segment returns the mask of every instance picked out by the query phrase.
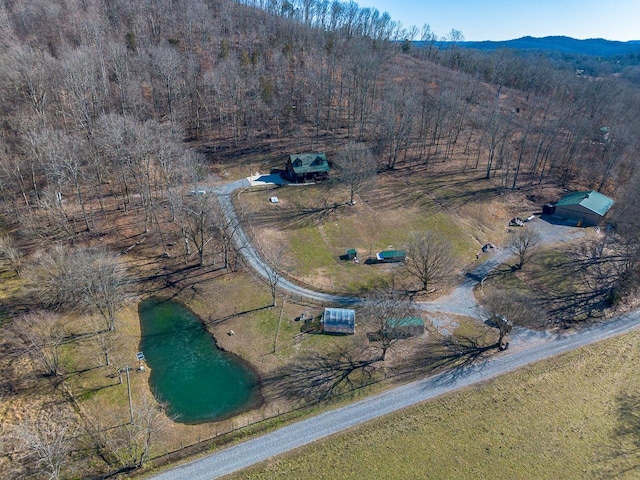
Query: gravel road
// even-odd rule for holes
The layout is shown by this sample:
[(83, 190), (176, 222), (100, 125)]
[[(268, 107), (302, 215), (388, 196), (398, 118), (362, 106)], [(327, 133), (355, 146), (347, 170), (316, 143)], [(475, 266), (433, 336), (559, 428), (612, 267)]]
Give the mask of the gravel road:
[[(323, 303), (346, 305), (351, 305), (361, 302), (359, 298), (335, 295), (318, 292), (302, 287), (292, 282), (285, 278), (281, 277), (278, 283), (279, 288), (299, 297)], [(242, 253), (250, 267), (263, 278), (268, 280), (271, 268), (258, 254), (243, 228), (238, 228), (235, 233), (234, 240), (235, 245)], [(237, 223), (238, 219), (232, 201), (232, 196), (234, 192), (242, 188), (249, 187), (249, 182), (245, 179), (215, 187), (211, 190), (218, 198), (221, 208), (229, 223)]]
[(640, 328), (640, 311), (631, 315), (562, 335), (554, 335), (541, 342), (507, 352), (462, 370), (454, 370), (398, 387), (383, 393), (360, 401), (301, 421), (256, 438), (216, 452), (205, 457), (171, 469), (151, 478), (158, 480), (210, 480), (229, 474), (322, 438), (382, 416), (467, 386), (487, 380), (540, 360), (586, 345)]

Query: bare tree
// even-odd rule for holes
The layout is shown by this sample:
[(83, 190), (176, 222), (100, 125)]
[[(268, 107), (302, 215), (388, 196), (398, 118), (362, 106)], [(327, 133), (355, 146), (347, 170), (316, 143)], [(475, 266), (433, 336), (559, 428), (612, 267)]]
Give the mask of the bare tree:
[(407, 252), (407, 257), (405, 267), (409, 274), (419, 281), (422, 290), (428, 293), (430, 285), (442, 282), (448, 279), (454, 270), (454, 259), (450, 242), (440, 235), (432, 231), (424, 231), (422, 232), (414, 232), (411, 236), (406, 246)]
[(336, 161), (340, 170), (340, 182), (348, 187), (350, 196), (349, 205), (354, 205), (354, 196), (374, 181), (377, 173), (377, 162), (366, 145), (359, 143), (349, 143), (338, 153)]
[(104, 249), (81, 249), (74, 252), (73, 257), (74, 276), (77, 282), (76, 288), (80, 289), (77, 300), (81, 308), (91, 312), (97, 312), (105, 319), (107, 330), (115, 331), (116, 314), (126, 301), (128, 297), (128, 288), (129, 280), (124, 267), (118, 258)]
[(112, 353), (117, 346), (121, 338), (120, 333), (115, 329), (104, 329), (102, 321), (99, 317), (91, 316), (91, 325), (96, 333), (93, 339), (100, 352), (100, 358), (102, 366), (112, 367), (112, 359), (113, 355)]
[(25, 270), (28, 292), (41, 305), (48, 308), (59, 308), (97, 313), (104, 318), (108, 330), (115, 330), (115, 316), (128, 297), (128, 280), (125, 269), (118, 258), (103, 249), (83, 248), (72, 250), (59, 244), (48, 251), (39, 251), (31, 264)]
[(80, 137), (72, 137), (64, 132), (50, 128), (46, 128), (39, 132), (33, 132), (29, 137), (32, 154), (39, 160), (50, 182), (54, 183), (59, 201), (62, 208), (61, 197), (67, 184), (72, 184), (82, 213), (85, 230), (90, 232), (91, 228), (90, 216), (87, 210), (86, 200), (83, 194), (83, 189), (86, 173), (86, 142)]
[(51, 241), (57, 239), (67, 239), (73, 237), (76, 233), (75, 222), (73, 216), (67, 213), (60, 192), (51, 187), (46, 187), (39, 192), (37, 203), (37, 210), (32, 210), (22, 218), (21, 223), (32, 235)]
[(47, 478), (51, 480), (57, 480), (72, 472), (70, 456), (76, 445), (76, 424), (72, 415), (65, 410), (58, 408), (43, 408), (37, 416), (28, 415), (20, 422), (11, 427), (9, 433), (14, 449), (13, 455), (23, 460), (23, 474), (25, 478)]
[(272, 301), (271, 307), (276, 307), (276, 301), (277, 289), (283, 274), (287, 267), (285, 256), (285, 248), (280, 245), (263, 251), (263, 256), (267, 263), (264, 268), (264, 272), (270, 289)]
[(520, 269), (534, 256), (541, 242), (541, 239), (538, 233), (534, 230), (528, 227), (524, 227), (517, 230), (514, 234), (508, 247), (511, 253), (518, 256), (518, 261), (517, 268)]
[(33, 366), (39, 368), (46, 376), (59, 376), (62, 372), (60, 357), (60, 348), (66, 338), (66, 333), (60, 316), (51, 312), (42, 311), (22, 315), (16, 318), (12, 325), (12, 330), (18, 343), (18, 348), (31, 358)]
[(164, 406), (158, 403), (147, 394), (142, 399), (141, 403), (134, 407), (133, 422), (121, 426), (111, 430), (104, 439), (108, 451), (117, 458), (120, 465), (126, 469), (138, 469), (148, 460), (150, 451), (153, 446), (158, 440), (163, 430), (169, 425), (170, 419), (165, 412)]
[(544, 318), (539, 318), (539, 309), (534, 308), (533, 299), (528, 295), (518, 291), (492, 290), (484, 296), (483, 303), (483, 307), (488, 316), (488, 320), (499, 330), (499, 336), (496, 345), (499, 349), (505, 349), (508, 344), (506, 340), (515, 325), (539, 326), (544, 324)]
[[(395, 80), (390, 80), (385, 83), (383, 98), (384, 105), (378, 112), (377, 126), (379, 147), (387, 152), (386, 168), (390, 170), (394, 169), (401, 153), (406, 157), (412, 133), (412, 128), (419, 106), (416, 100), (418, 94), (415, 83), (410, 79), (401, 83)], [(398, 77), (403, 76), (399, 72)]]
[(219, 198), (215, 198), (212, 202), (212, 215), (213, 229), (222, 249), (224, 269), (233, 268), (231, 261), (234, 241), (237, 237), (237, 233), (241, 226), (238, 212), (234, 215), (229, 215), (225, 214), (224, 208), (220, 202)]
[(609, 293), (610, 303), (614, 304), (626, 297), (635, 293), (640, 286), (640, 224), (638, 220), (640, 212), (640, 175), (635, 175), (626, 189), (624, 194), (619, 199), (612, 213), (611, 221), (615, 229), (606, 228), (602, 241), (598, 245), (597, 257), (601, 257), (605, 248), (605, 242), (609, 244), (609, 248), (613, 253), (609, 261), (614, 264), (614, 286)]
[(19, 275), (23, 257), (22, 253), (16, 245), (12, 238), (6, 234), (4, 235), (0, 235), (0, 267), (2, 266), (11, 268), (17, 275)]
[(11, 87), (23, 97), (31, 106), (39, 119), (44, 118), (45, 112), (49, 99), (49, 94), (55, 82), (55, 76), (57, 67), (55, 59), (42, 50), (38, 50), (27, 47), (18, 47), (11, 49), (4, 60), (8, 65), (7, 77), (11, 83)]
[(69, 270), (68, 255), (68, 249), (58, 243), (47, 251), (41, 250), (36, 252), (30, 264), (25, 267), (24, 275), (26, 280), (26, 289), (31, 299), (37, 304), (46, 308), (57, 309), (68, 304), (72, 301), (71, 277)]
[(182, 235), (185, 243), (185, 256), (187, 261), (191, 256), (191, 243), (195, 247), (198, 255), (200, 268), (205, 265), (205, 254), (207, 247), (214, 237), (214, 216), (212, 195), (206, 191), (195, 187), (189, 194), (184, 197), (179, 208), (181, 212), (180, 219)]

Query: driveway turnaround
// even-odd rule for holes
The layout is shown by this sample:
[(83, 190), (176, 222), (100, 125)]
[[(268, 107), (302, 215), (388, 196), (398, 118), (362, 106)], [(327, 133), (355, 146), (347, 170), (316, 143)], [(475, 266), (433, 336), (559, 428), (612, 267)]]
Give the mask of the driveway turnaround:
[[(462, 282), (452, 293), (433, 302), (421, 302), (416, 304), (419, 309), (471, 316), (477, 316), (475, 311), (477, 306), (473, 293), (473, 287), (488, 275), (491, 270), (500, 264), (508, 260), (511, 255), (510, 251), (497, 249), (494, 254), (490, 256), (473, 270), (467, 273)], [(256, 176), (224, 184), (210, 189), (218, 198), (219, 203), (228, 223), (241, 225), (233, 206), (232, 195), (236, 191), (256, 185), (256, 180), (273, 177), (256, 175)], [(315, 291), (301, 286), (281, 276), (278, 282), (278, 288), (286, 291), (297, 297), (323, 303), (343, 305), (352, 305), (362, 302), (362, 298), (329, 294)], [(261, 258), (243, 228), (239, 226), (235, 231), (234, 240), (235, 246), (244, 256), (249, 266), (263, 278), (267, 280), (273, 275), (271, 266)], [(528, 224), (530, 228), (534, 228), (540, 235), (544, 243), (562, 242), (583, 235), (585, 230), (559, 225), (551, 225), (538, 218)], [(271, 184), (275, 185), (279, 184), (277, 180), (272, 180)], [(266, 181), (260, 185), (270, 184)]]
[(295, 423), (254, 439), (221, 450), (207, 456), (166, 471), (152, 478), (156, 480), (210, 480), (229, 474), (323, 438), (399, 410), (476, 383), (482, 382), (529, 364), (570, 350), (640, 328), (640, 311), (603, 324), (593, 325), (575, 332), (553, 336), (510, 352), (504, 352), (490, 359), (463, 369), (456, 369), (389, 390), (385, 392)]

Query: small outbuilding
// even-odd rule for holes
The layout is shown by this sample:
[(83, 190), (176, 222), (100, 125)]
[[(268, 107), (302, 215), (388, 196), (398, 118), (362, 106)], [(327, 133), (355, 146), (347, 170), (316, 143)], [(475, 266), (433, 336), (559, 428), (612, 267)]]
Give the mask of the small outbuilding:
[(323, 332), (328, 333), (351, 334), (355, 334), (355, 329), (356, 325), (355, 320), (355, 310), (351, 309), (337, 308), (325, 308), (322, 320)]
[(355, 249), (348, 249), (345, 254), (340, 256), (340, 260), (346, 261), (350, 261), (357, 260), (357, 250)]
[(402, 250), (386, 250), (376, 254), (376, 261), (384, 263), (400, 263), (406, 261), (406, 251)]
[(285, 177), (289, 180), (297, 183), (311, 181), (323, 180), (327, 178), (330, 169), (326, 155), (323, 153), (308, 153), (306, 154), (300, 154), (290, 155), (286, 165)]
[(597, 226), (602, 219), (614, 204), (614, 200), (598, 192), (592, 191), (574, 192), (567, 195), (555, 204), (554, 216), (570, 220), (575, 220), (581, 226)]
[(387, 333), (391, 338), (400, 339), (406, 339), (415, 336), (424, 335), (425, 327), (423, 319), (419, 317), (404, 317), (406, 318), (390, 319), (386, 319), (386, 329)]

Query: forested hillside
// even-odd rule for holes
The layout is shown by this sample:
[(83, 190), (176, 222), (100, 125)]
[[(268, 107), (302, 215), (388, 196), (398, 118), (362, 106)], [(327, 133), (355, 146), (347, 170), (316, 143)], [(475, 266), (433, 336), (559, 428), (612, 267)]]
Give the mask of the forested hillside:
[[(242, 144), (254, 148), (273, 144), (273, 139), (296, 138), (299, 145), (321, 145), (347, 138), (370, 143), (383, 168), (394, 169), (398, 161), (419, 162), (448, 158), (454, 145), (464, 143), (474, 168), (485, 168), (487, 177), (502, 177), (504, 186), (516, 187), (521, 180), (573, 182), (611, 190), (611, 178), (629, 168), (636, 124), (637, 89), (615, 78), (576, 78), (574, 73), (555, 69), (545, 59), (525, 59), (502, 51), (488, 58), (457, 47), (441, 50), (428, 42), (422, 50), (393, 42), (411, 33), (399, 29), (387, 16), (336, 2), (323, 12), (319, 3), (268, 5), (272, 13), (230, 2), (151, 2), (133, 5), (117, 2), (12, 2), (3, 8), (2, 106), (4, 151), (2, 160), (4, 197), (16, 209), (42, 205), (48, 195), (58, 192), (75, 199), (82, 211), (81, 228), (90, 231), (93, 212), (86, 209), (88, 191), (118, 197), (124, 208), (134, 200), (148, 206), (155, 191), (142, 183), (152, 181), (170, 191), (176, 180), (167, 170), (176, 169), (177, 150), (184, 150), (183, 160), (200, 151), (208, 154), (202, 160), (229, 161), (222, 152)], [(162, 181), (143, 174), (146, 162), (153, 164), (153, 176), (165, 169)], [(599, 133), (602, 126), (610, 132), (605, 143)], [(141, 199), (131, 200), (132, 181)]]
[[(330, 160), (347, 143), (365, 143), (377, 161), (377, 175), (392, 178), (399, 171), (415, 171), (430, 177), (443, 166), (470, 173), (494, 192), (525, 192), (536, 186), (599, 190), (617, 199), (615, 222), (623, 244), (618, 295), (625, 295), (635, 286), (638, 266), (637, 225), (640, 90), (636, 71), (619, 75), (576, 75), (575, 70), (544, 56), (523, 57), (507, 51), (485, 54), (461, 47), (453, 30), (447, 37), (452, 43), (442, 50), (430, 28), (405, 30), (386, 14), (348, 2), (314, 0), (233, 2), (229, 0), (18, 0), (0, 2), (0, 283), (3, 357), (2, 397), (14, 399), (38, 389), (42, 378), (52, 380), (76, 414), (78, 401), (64, 386), (65, 365), (58, 352), (78, 339), (91, 338), (103, 366), (109, 366), (122, 382), (122, 370), (109, 357), (120, 329), (118, 311), (133, 298), (162, 289), (165, 276), (185, 270), (189, 276), (208, 263), (230, 272), (243, 268), (231, 242), (235, 226), (226, 223), (212, 195), (198, 195), (198, 189), (283, 166), (287, 153), (326, 151)], [(142, 442), (130, 456), (121, 456), (129, 437), (104, 438), (93, 418), (85, 418), (89, 434), (80, 451), (63, 444), (50, 472), (30, 454), (11, 453), (16, 463), (0, 462), (0, 467), (19, 475), (72, 475), (59, 458), (80, 457), (77, 476), (138, 468), (148, 457), (149, 445)], [(50, 421), (53, 437), (70, 439), (59, 432), (71, 414)], [(2, 419), (21, 418), (20, 408), (7, 400)], [(156, 412), (149, 409), (145, 433), (155, 429)], [(69, 334), (68, 319), (89, 321)], [(29, 435), (27, 426), (13, 436), (21, 443)], [(24, 370), (37, 372), (25, 380)], [(422, 39), (421, 48), (408, 41)]]

